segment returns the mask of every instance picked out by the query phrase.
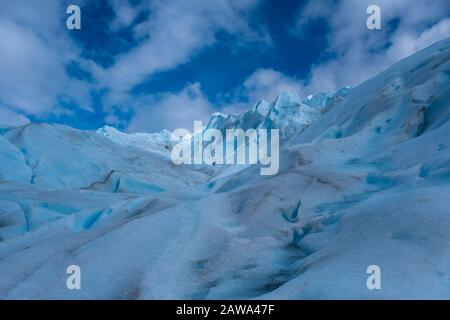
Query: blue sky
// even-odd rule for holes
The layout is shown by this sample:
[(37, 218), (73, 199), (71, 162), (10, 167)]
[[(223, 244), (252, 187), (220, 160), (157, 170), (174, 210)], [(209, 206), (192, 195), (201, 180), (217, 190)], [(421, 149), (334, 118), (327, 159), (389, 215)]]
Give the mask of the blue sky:
[[(151, 131), (184, 127), (191, 129), (194, 120), (207, 120), (212, 112), (241, 112), (259, 99), (273, 100), (281, 91), (293, 91), (302, 96), (323, 90), (334, 90), (345, 85), (356, 85), (397, 61), (449, 35), (450, 27), (450, 7), (447, 0), (396, 0), (392, 1), (338, 0), (281, 1), (267, 0), (100, 0), (93, 1), (20, 0), (3, 2), (0, 14), (0, 123), (17, 125), (33, 121), (55, 122), (78, 128), (92, 130), (107, 124), (129, 131)], [(70, 3), (81, 6), (81, 30), (67, 30), (66, 25), (66, 8)], [(366, 26), (368, 4), (377, 4), (381, 8), (382, 30), (368, 30)]]

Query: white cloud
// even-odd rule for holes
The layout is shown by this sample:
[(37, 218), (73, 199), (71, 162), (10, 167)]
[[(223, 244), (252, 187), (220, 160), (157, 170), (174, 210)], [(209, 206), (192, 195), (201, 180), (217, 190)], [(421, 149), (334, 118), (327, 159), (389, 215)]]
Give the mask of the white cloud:
[[(65, 28), (66, 2), (50, 0), (35, 1), (24, 0), (20, 2), (9, 1), (3, 4), (0, 13), (0, 102), (10, 110), (14, 110), (22, 114), (45, 118), (50, 113), (57, 116), (75, 114), (77, 110), (67, 110), (60, 103), (76, 104), (77, 108), (93, 112), (90, 89), (107, 89), (107, 95), (104, 100), (105, 110), (108, 114), (105, 118), (108, 122), (120, 122), (115, 110), (137, 112), (139, 117), (151, 109), (154, 114), (151, 126), (135, 120), (133, 125), (153, 129), (176, 126), (199, 119), (210, 113), (212, 107), (202, 93), (199, 85), (189, 85), (179, 93), (154, 94), (136, 98), (129, 90), (146, 78), (159, 71), (172, 69), (188, 61), (203, 49), (214, 44), (218, 31), (234, 35), (237, 44), (248, 41), (267, 41), (267, 35), (253, 30), (248, 25), (247, 14), (258, 5), (260, 0), (144, 0), (137, 5), (126, 0), (111, 0), (115, 16), (110, 23), (112, 34), (122, 28), (132, 27), (138, 45), (118, 56), (112, 66), (106, 69), (81, 57), (81, 49), (70, 38)], [(66, 66), (73, 60), (92, 73), (94, 78), (93, 84), (78, 80), (67, 74)], [(150, 12), (149, 19), (133, 27), (136, 19), (144, 10)], [(184, 113), (177, 112), (173, 105), (185, 105), (182, 109)], [(85, 0), (81, 0), (82, 14)], [(142, 102), (152, 102), (150, 107)], [(168, 111), (159, 111), (158, 106)], [(90, 32), (83, 29), (82, 21), (82, 32)]]
[(53, 106), (55, 95), (61, 82), (60, 74), (60, 69), (64, 67), (54, 53), (50, 51), (43, 41), (34, 33), (26, 29), (21, 28), (14, 23), (6, 20), (0, 20), (0, 67), (2, 71), (0, 75), (0, 96), (3, 101), (11, 106), (29, 113), (48, 110)]
[(136, 107), (135, 114), (128, 128), (129, 132), (150, 131), (158, 131), (164, 129), (173, 130), (177, 128), (183, 128), (193, 131), (193, 122), (197, 120), (206, 123), (210, 116), (214, 111), (213, 107), (201, 91), (201, 87), (199, 83), (188, 84), (182, 91), (175, 93), (166, 93), (144, 97), (140, 100), (135, 102)]
[(113, 30), (117, 30), (129, 26), (133, 23), (142, 7), (141, 5), (135, 6), (131, 5), (128, 0), (112, 0), (111, 3), (115, 16), (110, 25)]
[(392, 33), (386, 32), (388, 28), (385, 24), (383, 32), (368, 30), (366, 26), (367, 13), (366, 8), (374, 2), (370, 0), (342, 0), (337, 2), (324, 0), (310, 0), (302, 9), (297, 21), (296, 34), (300, 37), (306, 36), (304, 30), (310, 21), (319, 18), (324, 18), (330, 26), (330, 33), (328, 37), (328, 47), (325, 51), (334, 53), (335, 58), (312, 66), (310, 76), (306, 79), (300, 79), (286, 75), (279, 71), (271, 69), (258, 69), (253, 72), (236, 91), (238, 96), (229, 104), (222, 106), (222, 112), (239, 113), (245, 111), (249, 106), (241, 100), (253, 103), (260, 99), (271, 101), (282, 92), (291, 91), (303, 96), (329, 90), (335, 90), (347, 85), (356, 85), (385, 69), (397, 61), (450, 35), (450, 18), (446, 18), (450, 10), (447, 1), (436, 0), (432, 2), (411, 0), (385, 1), (378, 1), (382, 12), (382, 20), (384, 24), (397, 18), (399, 23), (397, 29)]
[(402, 32), (395, 35), (392, 40), (393, 45), (388, 49), (387, 54), (389, 60), (398, 60), (412, 54), (417, 51), (423, 49), (439, 40), (449, 36), (450, 34), (450, 18), (446, 18), (438, 22), (431, 27), (419, 33), (416, 33), (412, 30), (405, 30)]
[(135, 85), (139, 83), (149, 76), (159, 71), (168, 70), (187, 62), (201, 50), (215, 43), (217, 32), (222, 31), (249, 39), (258, 39), (258, 34), (252, 31), (247, 24), (245, 13), (257, 5), (259, 0), (233, 1), (223, 0), (187, 0), (167, 1), (158, 0), (154, 1), (146, 1), (147, 7), (141, 6), (142, 10), (147, 9), (151, 12), (149, 19), (134, 27), (136, 37), (141, 40), (140, 44), (118, 57), (113, 65), (107, 69), (97, 68), (96, 74), (102, 84), (111, 90), (112, 94), (108, 101), (108, 105), (125, 105), (121, 98)]
[[(336, 2), (320, 0), (310, 0), (298, 17), (298, 36), (303, 36), (302, 30), (312, 19), (323, 18), (329, 23), (330, 31), (328, 38), (328, 51), (334, 53), (336, 57), (331, 60), (312, 67), (311, 74), (306, 90), (307, 94), (322, 90), (332, 90), (347, 85), (356, 85), (376, 74), (401, 59), (449, 35), (450, 31), (449, 17), (450, 9), (447, 0), (436, 0), (432, 1), (422, 0), (380, 0), (375, 3), (381, 7), (382, 30), (367, 30), (366, 25), (367, 14), (365, 9), (374, 2), (370, 0), (343, 0)], [(398, 24), (395, 30), (389, 28), (388, 21), (394, 22), (396, 20)]]
[[(300, 37), (308, 36), (304, 29), (313, 19), (323, 18), (330, 26), (330, 33), (328, 37), (328, 47), (326, 51), (334, 54), (335, 58), (312, 66), (310, 76), (306, 79), (299, 79), (291, 77), (273, 69), (258, 69), (249, 76), (238, 90), (240, 98), (253, 103), (260, 99), (271, 101), (279, 94), (286, 91), (292, 91), (304, 96), (322, 91), (335, 90), (347, 85), (356, 85), (360, 83), (400, 60), (450, 35), (450, 8), (447, 1), (441, 0), (430, 1), (420, 0), (377, 1), (382, 13), (382, 31), (372, 31), (367, 29), (366, 24), (367, 15), (366, 8), (374, 2), (370, 0), (342, 0), (337, 2), (324, 0), (310, 0), (302, 9), (297, 21), (296, 34)], [(233, 103), (221, 107), (223, 111), (237, 113), (244, 111), (249, 106), (235, 99)], [(387, 32), (389, 28), (386, 23), (398, 18), (398, 27), (393, 31)]]
[(12, 126), (17, 126), (29, 123), (29, 119), (25, 116), (9, 109), (4, 107), (0, 107), (0, 124)]
[(241, 85), (231, 91), (221, 93), (216, 97), (215, 108), (221, 112), (227, 114), (239, 114), (248, 110), (253, 104), (262, 99), (271, 102), (275, 100), (278, 95), (284, 92), (292, 92), (296, 93), (300, 96), (305, 96), (303, 91), (305, 87), (304, 81), (288, 75), (276, 70), (268, 68), (259, 68), (247, 76)]
[(139, 12), (146, 10), (151, 13), (148, 19), (133, 27), (134, 35), (139, 44), (125, 53), (117, 57), (115, 63), (109, 68), (94, 67), (94, 72), (100, 84), (108, 89), (108, 94), (104, 99), (105, 111), (110, 115), (105, 119), (117, 123), (116, 111), (137, 112), (128, 128), (132, 131), (147, 130), (159, 130), (165, 128), (177, 128), (186, 125), (192, 126), (194, 120), (208, 120), (213, 108), (201, 91), (200, 84), (189, 84), (179, 93), (160, 93), (136, 98), (129, 94), (130, 89), (155, 73), (171, 69), (188, 62), (200, 51), (215, 44), (217, 32), (224, 32), (235, 36), (236, 45), (248, 41), (271, 41), (263, 31), (254, 31), (248, 26), (247, 13), (259, 4), (260, 0), (195, 0), (143, 1), (138, 7), (134, 6), (132, 12), (127, 9), (125, 18), (120, 11), (129, 7), (129, 2), (124, 0), (114, 0), (113, 7), (116, 11), (115, 26), (132, 26), (132, 22)]
[(1, 5), (0, 18), (0, 101), (6, 106), (29, 115), (40, 115), (48, 113), (61, 112), (61, 107), (57, 106), (58, 99), (64, 96), (69, 98), (81, 105), (83, 109), (90, 110), (90, 98), (88, 85), (68, 76), (66, 69), (67, 63), (72, 60), (79, 60), (79, 53), (67, 36), (64, 32), (65, 8), (61, 7), (61, 3), (49, 0), (35, 1), (9, 1)]
[[(213, 108), (197, 83), (191, 84), (179, 92), (154, 94), (135, 98), (129, 90), (156, 72), (172, 69), (189, 61), (202, 50), (215, 44), (217, 33), (223, 32), (233, 35), (237, 43), (249, 41), (267, 41), (267, 36), (260, 25), (255, 32), (248, 24), (249, 13), (259, 4), (260, 0), (142, 0), (136, 7), (128, 0), (111, 0), (115, 18), (109, 23), (112, 33), (124, 27), (132, 28), (138, 45), (118, 56), (112, 66), (104, 68), (81, 58), (81, 52), (70, 39), (65, 29), (65, 13), (64, 2), (49, 0), (23, 0), (2, 2), (0, 14), (0, 101), (3, 107), (0, 115), (13, 121), (27, 121), (26, 115), (71, 114), (75, 110), (65, 110), (56, 104), (60, 100), (75, 102), (80, 109), (92, 111), (90, 88), (105, 88), (109, 91), (104, 101), (108, 122), (121, 122), (114, 110), (136, 112), (129, 130), (173, 128), (191, 125), (194, 120), (207, 119)], [(317, 91), (335, 89), (344, 85), (356, 85), (402, 58), (413, 53), (450, 34), (450, 24), (448, 0), (380, 0), (376, 2), (382, 9), (383, 31), (371, 31), (366, 28), (366, 9), (372, 0), (344, 0), (338, 1), (310, 0), (299, 15), (297, 32), (302, 37), (302, 28), (312, 19), (325, 18), (330, 27), (327, 50), (336, 57), (312, 67), (309, 79), (299, 79), (272, 69), (256, 69), (238, 89), (240, 99), (231, 99), (232, 103), (221, 106), (224, 111), (238, 112), (247, 107), (246, 100), (252, 103), (261, 98), (271, 101), (282, 91), (294, 91), (303, 96)], [(70, 77), (66, 72), (67, 63), (74, 60), (94, 74), (94, 83), (90, 84)], [(147, 20), (135, 25), (136, 18), (144, 11), (150, 12)], [(389, 32), (387, 22), (398, 18), (398, 28)]]
[(272, 69), (256, 69), (244, 82), (244, 86), (245, 94), (251, 102), (261, 99), (272, 101), (282, 92), (294, 92), (301, 94), (304, 84), (303, 82), (299, 80)]

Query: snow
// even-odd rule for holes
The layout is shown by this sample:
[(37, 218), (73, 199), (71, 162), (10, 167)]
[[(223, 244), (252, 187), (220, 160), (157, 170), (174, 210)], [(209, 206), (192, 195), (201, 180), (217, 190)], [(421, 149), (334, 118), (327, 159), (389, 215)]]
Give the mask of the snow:
[(227, 129), (234, 129), (238, 128), (246, 130), (251, 128), (256, 129), (264, 129), (279, 128), (282, 135), (287, 138), (297, 132), (301, 132), (304, 128), (319, 117), (325, 110), (344, 98), (350, 90), (349, 88), (344, 88), (335, 92), (322, 92), (316, 95), (312, 95), (302, 101), (300, 97), (295, 93), (291, 92), (286, 92), (282, 93), (271, 103), (261, 100), (256, 103), (247, 111), (238, 115), (231, 115), (220, 113), (214, 113), (205, 129), (217, 129), (223, 132)]
[(25, 158), (18, 148), (13, 145), (6, 139), (2, 136), (0, 136), (0, 163), (2, 164), (0, 168), (0, 180), (11, 180), (9, 179), (17, 180), (23, 182), (29, 182), (31, 179), (32, 173), (29, 167), (25, 163)]
[[(283, 134), (278, 175), (261, 177), (258, 166), (227, 166), (211, 170), (203, 166), (173, 165), (167, 155), (170, 132), (150, 134), (127, 134), (110, 127), (100, 129), (98, 133), (81, 131), (62, 126), (33, 123), (15, 128), (4, 127), (0, 132), (0, 299), (278, 299), (449, 299), (450, 287), (450, 148), (450, 37), (399, 62), (377, 76), (353, 88), (344, 88), (334, 93), (324, 92), (303, 99), (292, 93), (282, 93), (272, 104), (261, 100), (241, 115), (214, 114), (206, 128), (280, 128)], [(67, 290), (65, 269), (74, 263), (82, 269), (82, 290)], [(366, 268), (377, 264), (381, 269), (381, 290), (368, 290)]]
[(178, 137), (173, 135), (170, 131), (166, 130), (162, 130), (161, 132), (153, 133), (133, 133), (129, 134), (122, 132), (115, 128), (110, 126), (105, 126), (97, 130), (97, 133), (106, 137), (119, 144), (127, 146), (131, 146), (148, 151), (154, 152), (165, 156), (169, 156), (174, 144), (178, 141)]

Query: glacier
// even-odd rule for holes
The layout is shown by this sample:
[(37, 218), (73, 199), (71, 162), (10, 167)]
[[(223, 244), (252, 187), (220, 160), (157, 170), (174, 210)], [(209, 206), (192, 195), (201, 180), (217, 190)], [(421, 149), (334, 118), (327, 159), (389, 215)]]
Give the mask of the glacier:
[[(83, 131), (55, 124), (33, 123), (18, 127), (0, 126), (0, 299), (450, 299), (450, 37), (399, 62), (358, 86), (312, 95), (302, 99), (296, 93), (282, 93), (271, 103), (261, 100), (241, 115), (215, 113), (205, 128), (279, 128), (281, 133), (280, 170), (276, 176), (260, 176), (258, 166), (204, 166), (174, 165), (170, 160), (170, 151), (176, 141), (170, 132), (126, 134), (111, 127), (100, 128), (97, 132)], [(81, 290), (68, 290), (66, 268), (76, 264), (82, 269)], [(381, 272), (381, 290), (369, 290), (366, 285), (369, 265), (379, 265)]]

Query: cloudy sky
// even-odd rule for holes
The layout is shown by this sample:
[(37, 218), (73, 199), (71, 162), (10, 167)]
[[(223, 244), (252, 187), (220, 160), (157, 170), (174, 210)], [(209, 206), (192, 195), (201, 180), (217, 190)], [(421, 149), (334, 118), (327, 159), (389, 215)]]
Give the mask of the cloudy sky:
[[(240, 112), (259, 99), (271, 100), (282, 91), (294, 91), (302, 96), (323, 90), (333, 90), (346, 85), (356, 85), (408, 55), (450, 35), (450, 6), (448, 0), (300, 0), (294, 1), (256, 0), (46, 0), (0, 0), (0, 123), (18, 125), (33, 121), (55, 122), (91, 131), (107, 123), (129, 132), (182, 128), (192, 129), (193, 120), (207, 120), (212, 112)], [(372, 3), (381, 7), (382, 30), (368, 30), (366, 26), (367, 8)], [(81, 30), (67, 30), (66, 25), (66, 9), (71, 3), (81, 7)]]

